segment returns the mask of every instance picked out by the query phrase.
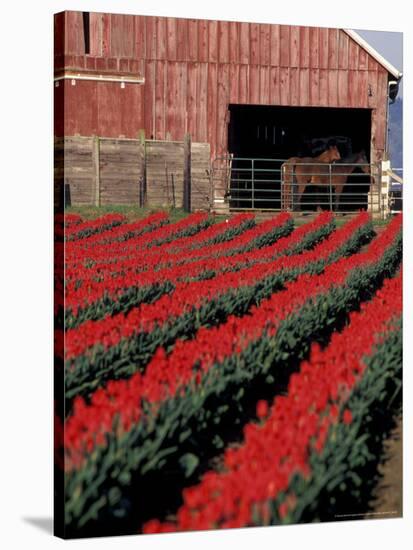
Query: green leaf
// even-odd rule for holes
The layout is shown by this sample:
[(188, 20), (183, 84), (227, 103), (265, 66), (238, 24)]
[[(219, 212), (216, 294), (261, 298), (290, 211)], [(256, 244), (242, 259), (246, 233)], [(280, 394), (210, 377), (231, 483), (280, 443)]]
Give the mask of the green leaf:
[(191, 435), (192, 431), (191, 429), (187, 429), (179, 435), (179, 442), (182, 443), (184, 441)]
[(199, 458), (195, 455), (191, 453), (186, 453), (186, 454), (182, 456), (179, 460), (179, 462), (185, 473), (185, 477), (190, 477), (197, 467), (199, 463)]

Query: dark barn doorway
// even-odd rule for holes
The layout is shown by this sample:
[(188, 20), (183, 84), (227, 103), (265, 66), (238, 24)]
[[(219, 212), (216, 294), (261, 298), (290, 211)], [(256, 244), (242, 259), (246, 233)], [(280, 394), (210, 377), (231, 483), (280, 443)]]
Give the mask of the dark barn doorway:
[[(370, 161), (371, 121), (371, 110), (357, 108), (304, 107), (237, 105), (229, 104), (230, 120), (228, 128), (228, 152), (233, 155), (230, 202), (230, 209), (281, 209), (280, 170), (283, 160), (295, 156), (315, 156), (324, 150), (326, 141), (331, 138), (335, 139), (342, 158), (352, 153), (364, 149)], [(352, 211), (367, 207), (367, 194), (371, 179), (358, 168), (349, 177), (343, 192), (343, 204), (339, 210)], [(304, 209), (315, 210), (318, 203), (327, 202), (321, 199), (321, 192), (326, 190), (308, 185), (302, 201), (310, 204)], [(250, 180), (252, 169), (254, 174), (254, 190)]]

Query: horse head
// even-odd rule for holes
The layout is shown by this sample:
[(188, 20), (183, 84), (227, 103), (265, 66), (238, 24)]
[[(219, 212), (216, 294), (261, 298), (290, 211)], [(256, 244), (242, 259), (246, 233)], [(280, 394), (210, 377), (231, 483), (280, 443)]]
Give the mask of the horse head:
[(341, 156), (339, 151), (336, 145), (330, 145), (327, 150), (327, 155), (326, 157), (328, 162), (333, 162), (337, 160), (340, 160)]
[(359, 167), (365, 175), (366, 174), (370, 174), (371, 170), (370, 169), (370, 165), (367, 158), (366, 153), (363, 148), (363, 150), (358, 153), (355, 162), (355, 163), (364, 165)]

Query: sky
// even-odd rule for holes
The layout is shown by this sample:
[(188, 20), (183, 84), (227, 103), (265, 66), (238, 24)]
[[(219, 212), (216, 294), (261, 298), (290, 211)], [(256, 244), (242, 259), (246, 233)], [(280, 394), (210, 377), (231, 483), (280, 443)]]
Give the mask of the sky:
[[(403, 72), (403, 32), (372, 31), (353, 29), (364, 39), (388, 61), (401, 72)], [(403, 78), (400, 84), (398, 97), (403, 97)]]

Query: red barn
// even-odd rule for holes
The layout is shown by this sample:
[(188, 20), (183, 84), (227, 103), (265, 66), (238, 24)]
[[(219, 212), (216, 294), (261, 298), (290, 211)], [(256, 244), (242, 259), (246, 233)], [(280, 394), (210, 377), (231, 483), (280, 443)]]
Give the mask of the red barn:
[(371, 163), (385, 159), (386, 148), (388, 101), (396, 95), (401, 74), (353, 31), (341, 29), (144, 16), (69, 11), (55, 15), (55, 92), (56, 104), (55, 135), (59, 137), (95, 135), (108, 138), (137, 138), (140, 130), (144, 130), (146, 138), (152, 140), (181, 141), (189, 133), (193, 142), (209, 143), (211, 160), (231, 152), (235, 157), (287, 158), (315, 145), (318, 137), (345, 136), (354, 150), (365, 148)]

